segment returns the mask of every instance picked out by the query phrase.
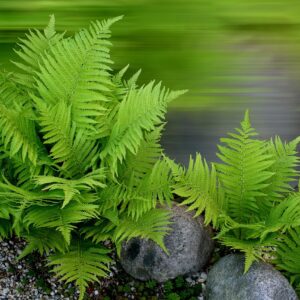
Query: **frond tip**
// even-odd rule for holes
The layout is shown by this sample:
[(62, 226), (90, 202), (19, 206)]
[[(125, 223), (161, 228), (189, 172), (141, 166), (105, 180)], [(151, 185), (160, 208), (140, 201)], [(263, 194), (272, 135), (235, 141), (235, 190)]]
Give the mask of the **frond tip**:
[(210, 169), (205, 159), (202, 159), (201, 155), (197, 152), (195, 160), (191, 157), (190, 158), (188, 169), (179, 168), (176, 164), (172, 163), (170, 164), (173, 174), (175, 183), (173, 185), (173, 193), (183, 198), (183, 200), (180, 205), (188, 205), (188, 211), (195, 210), (195, 216), (198, 216), (205, 211), (205, 223), (208, 224), (212, 222), (214, 226), (217, 226), (218, 221), (217, 220), (223, 205), (223, 198), (222, 189), (219, 188), (216, 171), (213, 164)]
[(108, 256), (109, 250), (103, 247), (97, 246), (90, 242), (79, 240), (73, 242), (68, 252), (50, 256), (48, 266), (54, 266), (53, 270), (61, 280), (65, 280), (67, 283), (74, 281), (79, 288), (80, 294), (79, 299), (82, 300), (84, 297), (85, 291), (89, 283), (95, 281), (99, 281), (99, 277), (106, 277), (109, 269), (107, 265), (112, 261)]

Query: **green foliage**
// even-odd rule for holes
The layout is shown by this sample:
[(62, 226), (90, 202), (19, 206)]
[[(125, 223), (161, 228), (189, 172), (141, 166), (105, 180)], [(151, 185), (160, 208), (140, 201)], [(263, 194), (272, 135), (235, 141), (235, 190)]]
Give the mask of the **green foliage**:
[(188, 211), (195, 210), (196, 212), (195, 216), (199, 216), (204, 210), (206, 211), (205, 218), (205, 223), (207, 224), (211, 222), (215, 225), (217, 224), (220, 211), (222, 209), (224, 200), (223, 190), (218, 188), (219, 183), (218, 183), (216, 171), (213, 164), (211, 170), (210, 170), (206, 161), (202, 159), (200, 154), (197, 152), (195, 160), (191, 157), (189, 165), (187, 170), (177, 165), (168, 159), (167, 160), (172, 171), (176, 183), (173, 188), (173, 192), (184, 199), (181, 203), (181, 205), (188, 205)]
[(171, 293), (167, 296), (167, 300), (180, 300), (181, 299), (179, 295), (176, 293)]
[(299, 253), (300, 241), (297, 234), (300, 229), (300, 193), (293, 190), (292, 183), (299, 175), (297, 169), (299, 162), (296, 149), (299, 142), (299, 138), (285, 144), (278, 136), (273, 140), (261, 140), (256, 138), (257, 133), (251, 126), (248, 110), (246, 111), (244, 119), (234, 133), (229, 133), (228, 137), (220, 139), (222, 144), (218, 146), (219, 151), (218, 156), (221, 162), (213, 163), (210, 168), (205, 160), (197, 153), (195, 161), (192, 157), (187, 169), (180, 167), (168, 159), (175, 181), (173, 191), (183, 198), (182, 204), (189, 206), (188, 210), (196, 210), (195, 216), (205, 212), (205, 222), (210, 223), (219, 231), (217, 238), (225, 245), (245, 253), (245, 273), (253, 262), (258, 259), (267, 259), (276, 256), (276, 263), (278, 267), (292, 274), (292, 278), (299, 284), (300, 275)]
[(300, 226), (289, 230), (288, 233), (279, 240), (278, 245), (275, 262), (277, 267), (281, 270), (285, 272), (288, 277), (290, 277), (292, 284), (295, 286), (298, 293), (300, 292)]
[(173, 198), (171, 187), (173, 180), (166, 162), (162, 158), (163, 152), (160, 143), (168, 103), (185, 91), (172, 92), (153, 81), (140, 87), (137, 83), (139, 72), (128, 79), (123, 78), (128, 66), (118, 72), (112, 69), (112, 61), (110, 57), (110, 26), (123, 17), (118, 17), (110, 20), (92, 22), (88, 29), (83, 29), (73, 36), (56, 33), (54, 16), (51, 16), (49, 24), (43, 32), (36, 30), (30, 32), (25, 39), (21, 39), (16, 52), (20, 60), (13, 62), (19, 70), (15, 73), (0, 72), (0, 162), (2, 169), (0, 180), (0, 238), (15, 234), (25, 238), (28, 243), (20, 257), (24, 257), (33, 251), (49, 254), (49, 266), (53, 266), (57, 275), (68, 282), (73, 281), (79, 286), (81, 300), (89, 283), (107, 274), (109, 261), (108, 250), (102, 245), (102, 241), (111, 240), (120, 249), (121, 242), (138, 236), (154, 240), (166, 251), (163, 240), (169, 229), (169, 213), (163, 206), (170, 205)]
[(98, 277), (105, 277), (107, 273), (108, 269), (107, 264), (112, 260), (106, 255), (109, 251), (103, 247), (96, 246), (92, 243), (88, 243), (88, 241), (83, 241), (74, 239), (73, 243), (70, 247), (68, 252), (54, 255), (51, 255), (49, 265), (51, 266), (55, 266), (53, 270), (55, 273), (68, 283), (75, 280), (76, 284), (79, 288), (81, 295), (83, 295), (88, 285), (88, 282), (94, 281), (98, 281)]
[(148, 280), (145, 284), (146, 288), (150, 289), (154, 289), (157, 285), (157, 282), (154, 280)]

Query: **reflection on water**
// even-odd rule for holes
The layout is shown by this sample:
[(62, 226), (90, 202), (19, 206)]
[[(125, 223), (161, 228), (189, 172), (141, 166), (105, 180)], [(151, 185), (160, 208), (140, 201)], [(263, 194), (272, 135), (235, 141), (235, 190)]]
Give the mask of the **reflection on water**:
[(189, 153), (200, 152), (210, 160), (215, 160), (216, 144), (219, 138), (237, 126), (246, 108), (250, 108), (252, 115), (253, 125), (261, 132), (263, 137), (279, 134), (288, 139), (300, 134), (298, 117), (299, 109), (299, 89), (300, 17), (300, 2), (293, 0), (280, 1), (276, 0), (126, 0), (55, 0), (49, 1), (27, 0), (0, 0), (0, 63), (7, 69), (13, 68), (6, 62), (14, 57), (10, 51), (19, 36), (23, 36), (28, 27), (43, 28), (50, 14), (55, 13), (58, 29), (72, 31), (88, 25), (89, 21), (125, 14), (124, 20), (113, 27), (114, 46), (112, 53), (116, 68), (120, 68), (130, 62), (132, 73), (142, 67), (141, 83), (156, 78), (172, 89), (189, 89), (189, 93), (172, 103), (168, 118), (168, 124), (163, 141), (165, 147), (169, 155), (183, 162), (187, 162)]
[[(246, 58), (235, 71), (238, 78), (239, 72), (249, 75), (247, 82), (233, 82), (230, 84), (238, 84), (246, 92), (239, 94), (225, 95), (232, 100), (224, 106), (219, 106), (199, 111), (189, 111), (171, 110), (168, 115), (168, 123), (163, 142), (165, 148), (169, 156), (187, 164), (190, 153), (199, 152), (206, 157), (209, 161), (213, 161), (217, 160), (216, 153), (220, 137), (224, 137), (227, 132), (232, 132), (234, 128), (238, 127), (246, 109), (250, 109), (250, 115), (253, 127), (256, 128), (262, 138), (269, 138), (279, 134), (284, 140), (291, 140), (300, 134), (300, 120), (299, 116), (300, 106), (300, 87), (297, 83), (297, 77), (287, 67), (288, 62), (282, 63), (283, 58), (272, 53), (266, 52), (264, 48), (257, 46), (254, 51), (248, 51)], [(255, 87), (250, 93), (248, 87)]]

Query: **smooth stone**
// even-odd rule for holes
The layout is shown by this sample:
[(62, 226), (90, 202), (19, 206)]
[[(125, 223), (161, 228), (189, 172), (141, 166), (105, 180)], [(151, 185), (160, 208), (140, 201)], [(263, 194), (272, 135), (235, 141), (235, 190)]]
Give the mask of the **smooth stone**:
[(152, 279), (163, 282), (181, 275), (197, 272), (203, 268), (208, 262), (211, 256), (214, 246), (213, 240), (211, 238), (211, 230), (204, 226), (202, 217), (193, 218), (194, 212), (186, 212), (187, 207), (174, 205), (171, 209), (172, 231), (165, 237), (164, 241), (165, 245), (169, 252), (169, 256), (154, 242), (150, 240), (139, 238), (134, 238), (122, 244), (120, 261), (126, 272), (135, 278), (141, 280), (147, 280)]
[(244, 255), (240, 254), (230, 254), (220, 259), (211, 269), (208, 274), (206, 285), (206, 299), (209, 300), (288, 300), (297, 300), (298, 298), (294, 290), (287, 280), (282, 274), (269, 264), (262, 262), (254, 262), (246, 274), (244, 274)]

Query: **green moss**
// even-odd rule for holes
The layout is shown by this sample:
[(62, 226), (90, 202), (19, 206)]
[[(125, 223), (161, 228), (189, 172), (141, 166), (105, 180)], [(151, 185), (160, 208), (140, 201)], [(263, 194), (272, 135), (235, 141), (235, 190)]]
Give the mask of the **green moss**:
[(154, 280), (150, 280), (145, 283), (147, 284), (145, 284), (148, 289), (153, 289), (157, 286), (157, 282)]
[(176, 288), (180, 288), (184, 286), (185, 282), (184, 278), (182, 277), (184, 276), (180, 276), (175, 279), (175, 284)]
[(176, 293), (172, 293), (168, 295), (166, 299), (169, 300), (180, 300), (180, 296)]

